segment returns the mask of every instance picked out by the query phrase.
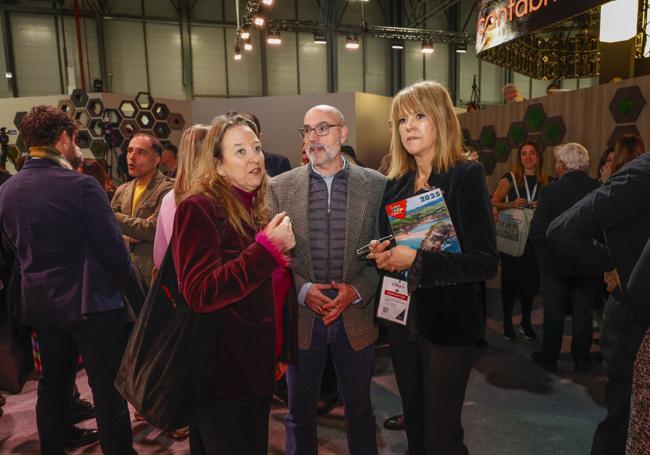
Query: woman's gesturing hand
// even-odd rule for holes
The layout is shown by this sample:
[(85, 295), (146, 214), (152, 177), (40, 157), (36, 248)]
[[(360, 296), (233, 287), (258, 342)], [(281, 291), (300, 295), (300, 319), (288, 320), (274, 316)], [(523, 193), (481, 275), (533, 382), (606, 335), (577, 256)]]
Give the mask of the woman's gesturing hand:
[(287, 252), (295, 247), (295, 238), (292, 230), (292, 226), (289, 218), (284, 211), (275, 215), (273, 218), (263, 230), (264, 234), (283, 252)]

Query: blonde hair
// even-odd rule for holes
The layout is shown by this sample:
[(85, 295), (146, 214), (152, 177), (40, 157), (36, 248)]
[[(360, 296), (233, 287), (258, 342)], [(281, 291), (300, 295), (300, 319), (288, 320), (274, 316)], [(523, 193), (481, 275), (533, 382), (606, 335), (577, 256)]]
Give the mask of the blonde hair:
[(253, 233), (257, 231), (269, 221), (269, 210), (266, 204), (267, 177), (265, 173), (262, 182), (256, 193), (250, 214), (235, 195), (231, 183), (219, 174), (218, 167), (223, 160), (223, 151), (222, 147), (225, 134), (230, 128), (237, 126), (245, 126), (255, 133), (250, 121), (239, 115), (222, 115), (214, 118), (203, 144), (200, 155), (212, 158), (200, 160), (195, 177), (191, 182), (191, 188), (186, 197), (192, 194), (203, 194), (216, 200), (222, 208), (228, 222), (240, 236), (251, 239)]
[(451, 100), (447, 91), (441, 84), (430, 81), (422, 81), (405, 88), (396, 95), (393, 101), (391, 111), (391, 122), (392, 134), (390, 150), (390, 165), (387, 175), (389, 179), (399, 178), (416, 169), (416, 164), (414, 159), (406, 150), (402, 144), (399, 129), (399, 117), (409, 113), (421, 113), (427, 115), (432, 121), (435, 128), (435, 152), (432, 164), (434, 172), (445, 172), (457, 162), (466, 160), (462, 144), (461, 131), (460, 125)]
[(202, 145), (210, 129), (207, 125), (198, 124), (192, 126), (184, 131), (181, 138), (179, 149), (179, 159), (174, 189), (174, 197), (176, 206), (186, 198), (191, 189), (191, 179), (195, 169), (199, 168), (201, 160), (211, 160), (211, 155), (202, 153)]

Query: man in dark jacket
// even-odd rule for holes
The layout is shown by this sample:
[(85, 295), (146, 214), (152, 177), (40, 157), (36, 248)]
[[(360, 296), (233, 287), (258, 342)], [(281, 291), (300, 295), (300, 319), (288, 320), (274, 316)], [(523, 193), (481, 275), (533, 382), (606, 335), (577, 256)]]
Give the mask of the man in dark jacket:
[[(650, 236), (650, 176), (650, 154), (646, 153), (626, 165), (613, 175), (600, 187), (592, 192), (552, 222), (547, 232), (549, 244), (586, 268), (597, 273), (604, 273), (611, 294), (605, 307), (601, 335), (601, 350), (605, 363), (607, 378), (605, 389), (605, 401), (608, 412), (604, 420), (599, 424), (594, 437), (591, 455), (622, 455), (625, 451), (629, 415), (632, 378), (634, 360), (646, 328), (637, 315), (634, 307), (623, 301), (622, 289), (627, 285), (631, 273)], [(598, 240), (604, 232), (605, 244)]]
[(126, 342), (125, 307), (119, 286), (128, 278), (130, 262), (120, 231), (103, 189), (95, 178), (74, 172), (68, 160), (74, 157), (75, 124), (60, 110), (50, 106), (35, 106), (21, 121), (21, 130), (29, 147), (29, 158), (22, 170), (0, 188), (0, 227), (13, 246), (21, 272), (20, 307), (21, 321), (33, 327), (38, 337), (42, 366), (36, 409), (38, 431), (42, 454), (63, 454), (67, 425), (67, 417), (74, 380), (77, 352), (82, 355), (94, 398), (101, 445), (104, 454), (134, 454), (127, 404), (114, 387), (114, 381)]
[(572, 352), (576, 372), (586, 372), (592, 365), (590, 354), (592, 338), (592, 308), (596, 286), (599, 276), (569, 258), (561, 251), (549, 245), (546, 236), (546, 231), (551, 222), (585, 196), (599, 186), (598, 182), (587, 175), (586, 171), (589, 166), (589, 153), (581, 144), (569, 143), (557, 147), (554, 152), (556, 173), (560, 178), (542, 189), (538, 206), (532, 221), (529, 236), (537, 251), (537, 256), (541, 265), (541, 289), (544, 300), (544, 332), (542, 349), (533, 353), (532, 357), (535, 362), (549, 369), (555, 369), (561, 349), (564, 327), (564, 320), (568, 308), (572, 308), (573, 317)]

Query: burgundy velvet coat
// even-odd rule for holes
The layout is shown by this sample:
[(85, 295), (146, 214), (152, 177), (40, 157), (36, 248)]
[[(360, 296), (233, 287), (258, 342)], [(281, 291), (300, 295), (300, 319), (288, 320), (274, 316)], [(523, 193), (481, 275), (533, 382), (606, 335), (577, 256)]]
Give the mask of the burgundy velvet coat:
[[(215, 397), (231, 400), (244, 400), (271, 396), (273, 391), (275, 364), (275, 314), (271, 274), (280, 264), (267, 248), (254, 240), (255, 232), (251, 232), (251, 239), (241, 237), (227, 221), (224, 212), (216, 200), (204, 195), (192, 195), (177, 206), (171, 245), (181, 292), (192, 309), (198, 313), (219, 312), (215, 329), (217, 333)], [(289, 363), (296, 363), (297, 355), (297, 299), (293, 282), (283, 309), (283, 344), (280, 360)]]

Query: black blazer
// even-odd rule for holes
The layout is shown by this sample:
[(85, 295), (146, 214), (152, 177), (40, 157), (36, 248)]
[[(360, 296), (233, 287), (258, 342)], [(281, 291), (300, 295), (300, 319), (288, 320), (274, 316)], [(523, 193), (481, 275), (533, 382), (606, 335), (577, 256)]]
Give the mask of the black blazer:
[[(484, 167), (478, 162), (463, 161), (456, 164), (445, 173), (432, 173), (428, 180), (429, 187), (441, 187), (462, 249), (462, 254), (437, 253), (418, 250), (418, 258), (421, 262), (421, 269), (412, 298), (409, 320), (414, 320), (416, 331), (438, 345), (471, 345), (484, 335), (483, 313), (479, 283), (496, 276), (498, 264), (495, 229), (492, 215), (491, 204), (486, 185)], [(413, 196), (415, 171), (402, 177), (388, 182), (378, 217), (380, 236), (388, 235), (391, 231), (384, 205)]]
[(592, 270), (587, 269), (574, 261), (560, 250), (549, 245), (546, 235), (547, 230), (552, 221), (600, 185), (600, 183), (581, 171), (573, 171), (565, 174), (557, 180), (542, 188), (539, 199), (539, 203), (532, 220), (529, 235), (529, 239), (535, 247), (538, 259), (545, 273), (560, 277), (565, 276), (581, 276), (594, 274)]

